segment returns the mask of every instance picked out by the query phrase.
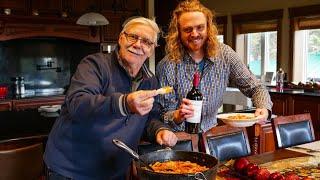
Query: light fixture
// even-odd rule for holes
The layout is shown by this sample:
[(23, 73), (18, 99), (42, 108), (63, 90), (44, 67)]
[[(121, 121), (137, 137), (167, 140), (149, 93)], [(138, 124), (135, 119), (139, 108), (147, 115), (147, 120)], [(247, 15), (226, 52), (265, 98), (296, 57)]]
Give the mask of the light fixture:
[(93, 12), (88, 12), (90, 13), (86, 13), (79, 17), (79, 18), (76, 23), (76, 24), (88, 26), (101, 26), (109, 24), (109, 21), (101, 14)]

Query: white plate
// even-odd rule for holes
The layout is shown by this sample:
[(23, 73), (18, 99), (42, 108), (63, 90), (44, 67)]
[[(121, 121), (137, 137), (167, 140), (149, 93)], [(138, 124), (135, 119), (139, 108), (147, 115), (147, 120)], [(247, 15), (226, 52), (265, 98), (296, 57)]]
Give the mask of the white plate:
[[(261, 115), (256, 117), (255, 118), (254, 113), (227, 113), (225, 114), (219, 114), (218, 113), (217, 118), (222, 120), (225, 124), (227, 124), (231, 126), (238, 127), (247, 127), (251, 126), (260, 120), (261, 120), (265, 117)], [(235, 119), (231, 119), (231, 116), (240, 116), (238, 115), (243, 115), (247, 117), (249, 118)]]

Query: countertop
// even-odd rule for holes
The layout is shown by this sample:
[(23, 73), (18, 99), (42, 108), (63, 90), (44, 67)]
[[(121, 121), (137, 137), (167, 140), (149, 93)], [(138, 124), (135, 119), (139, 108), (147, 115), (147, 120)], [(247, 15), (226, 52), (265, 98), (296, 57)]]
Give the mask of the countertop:
[(317, 91), (311, 92), (301, 89), (293, 89), (283, 88), (285, 89), (281, 92), (272, 87), (268, 87), (268, 91), (271, 93), (284, 94), (301, 95), (306, 96), (316, 96), (320, 97), (320, 91)]
[(21, 95), (8, 94), (5, 98), (0, 99), (0, 103), (2, 101), (15, 100), (26, 99), (30, 99), (42, 97), (59, 96), (63, 96), (64, 94), (64, 89), (62, 88), (56, 88), (52, 89), (45, 89), (31, 90), (27, 90), (25, 94)]

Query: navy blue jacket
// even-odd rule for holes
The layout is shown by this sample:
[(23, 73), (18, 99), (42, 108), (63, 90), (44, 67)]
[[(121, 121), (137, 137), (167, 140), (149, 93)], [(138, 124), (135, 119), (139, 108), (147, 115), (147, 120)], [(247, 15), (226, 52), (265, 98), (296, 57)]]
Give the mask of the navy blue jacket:
[[(64, 176), (78, 180), (91, 179), (122, 179), (124, 176), (131, 162), (131, 157), (125, 152), (121, 150), (112, 143), (112, 139), (116, 138), (121, 140), (130, 147), (136, 149), (142, 134), (149, 140), (155, 142), (155, 132), (161, 127), (166, 127), (159, 121), (160, 113), (159, 105), (155, 103), (150, 114), (142, 116), (135, 114), (131, 114), (123, 115), (120, 110), (123, 103), (120, 98), (131, 92), (131, 79), (122, 66), (119, 64), (116, 51), (111, 54), (105, 55), (100, 53), (87, 56), (80, 63), (76, 71), (71, 80), (70, 87), (67, 93), (65, 101), (62, 107), (60, 116), (56, 121), (50, 133), (47, 144), (44, 158), (47, 166), (54, 171)], [(142, 67), (143, 79), (137, 90), (150, 89), (155, 89), (159, 86), (156, 77), (144, 66)]]

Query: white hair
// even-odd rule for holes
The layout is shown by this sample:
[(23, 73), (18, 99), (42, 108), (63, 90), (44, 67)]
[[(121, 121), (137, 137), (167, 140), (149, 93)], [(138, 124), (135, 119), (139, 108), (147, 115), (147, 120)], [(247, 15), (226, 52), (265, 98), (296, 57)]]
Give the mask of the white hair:
[[(139, 17), (133, 16), (135, 17), (128, 18), (123, 25), (123, 30), (122, 28), (121, 34), (127, 30), (132, 26), (138, 24), (146, 25), (147, 26), (151, 27), (154, 32), (153, 37), (155, 42), (156, 41), (157, 41), (159, 36), (160, 30), (157, 24), (154, 19), (150, 19), (143, 17)], [(154, 43), (158, 44), (157, 43), (157, 42)]]

